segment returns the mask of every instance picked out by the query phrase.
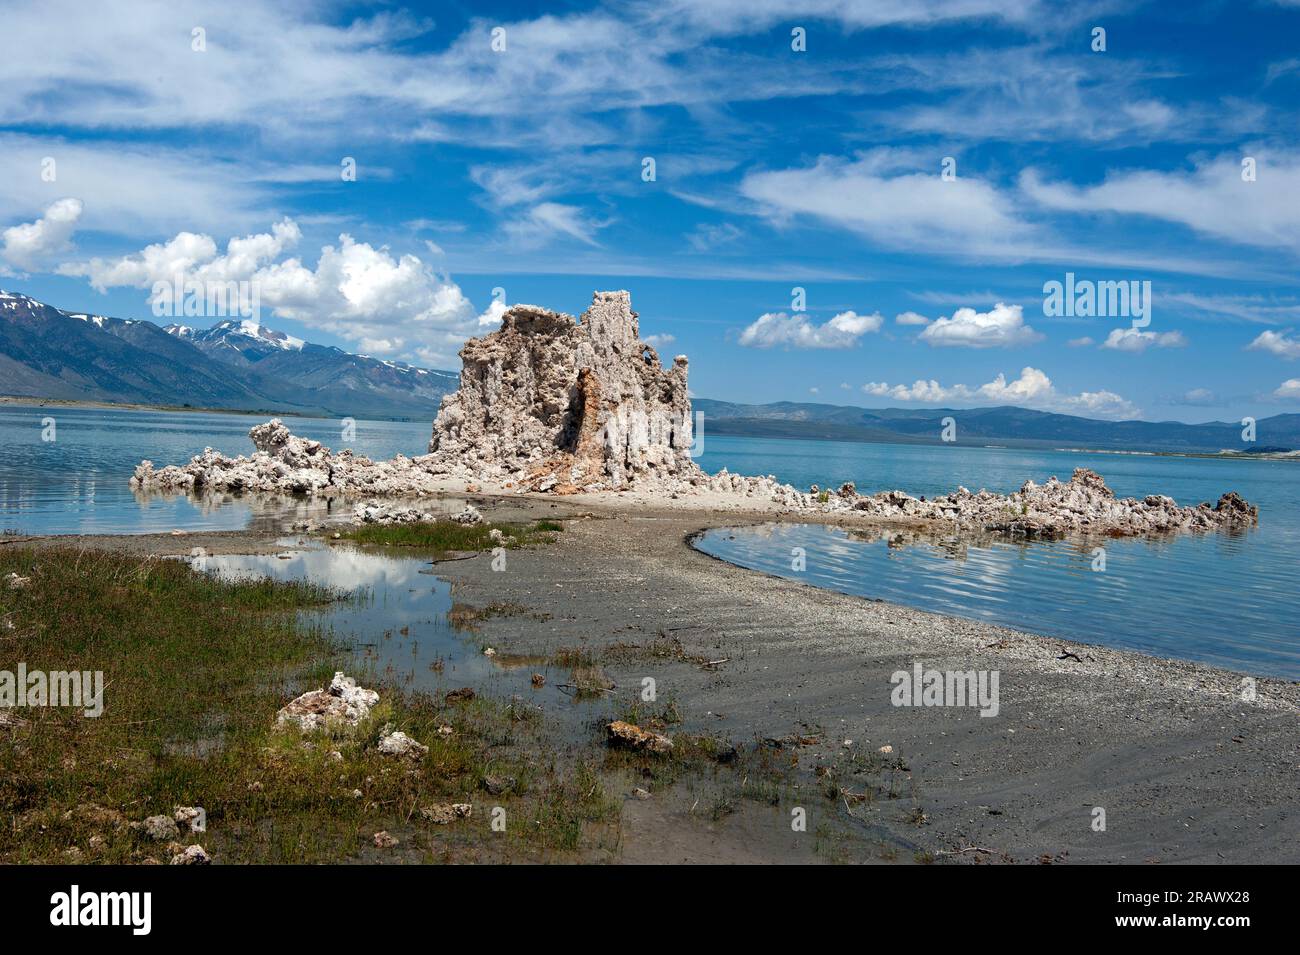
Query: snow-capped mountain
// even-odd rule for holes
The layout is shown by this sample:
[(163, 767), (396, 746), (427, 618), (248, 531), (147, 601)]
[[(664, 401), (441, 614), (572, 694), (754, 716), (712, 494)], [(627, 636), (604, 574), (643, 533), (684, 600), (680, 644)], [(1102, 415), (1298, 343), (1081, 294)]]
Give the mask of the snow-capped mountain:
[(203, 329), (176, 324), (162, 328), (153, 322), (63, 311), (19, 293), (0, 291), (0, 395), (325, 414), (356, 417), (428, 417), (435, 413), (442, 397), (458, 386), (458, 375), (348, 353), (339, 348), (317, 345), (248, 320), (227, 320)]
[(164, 330), (170, 334), (198, 344), (210, 353), (218, 348), (231, 350), (242, 359), (253, 362), (272, 350), (302, 351), (306, 343), (300, 339), (262, 325), (254, 320), (225, 320), (207, 329), (198, 329), (188, 326), (176, 324), (165, 326)]

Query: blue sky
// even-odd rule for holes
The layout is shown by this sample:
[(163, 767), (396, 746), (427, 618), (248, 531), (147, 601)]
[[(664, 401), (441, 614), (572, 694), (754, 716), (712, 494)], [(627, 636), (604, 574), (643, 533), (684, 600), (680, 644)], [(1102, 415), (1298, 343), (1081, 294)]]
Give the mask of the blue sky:
[[(690, 355), (693, 394), (737, 401), (813, 401), (881, 407), (1019, 405), (1104, 417), (1204, 420), (1300, 411), (1300, 147), (1300, 2), (1068, 3), (953, 0), (777, 3), (766, 0), (644, 0), (599, 4), (62, 3), (7, 3), (0, 111), (0, 284), (70, 309), (149, 319), (159, 278), (257, 282), (263, 323), (315, 341), (434, 367), (455, 367), (458, 343), (495, 326), (494, 293), (579, 314), (595, 289), (625, 288), (662, 353)], [(1044, 283), (1150, 282), (1149, 324), (1128, 315), (1045, 315)], [(340, 175), (346, 157), (356, 160), (355, 182)]]

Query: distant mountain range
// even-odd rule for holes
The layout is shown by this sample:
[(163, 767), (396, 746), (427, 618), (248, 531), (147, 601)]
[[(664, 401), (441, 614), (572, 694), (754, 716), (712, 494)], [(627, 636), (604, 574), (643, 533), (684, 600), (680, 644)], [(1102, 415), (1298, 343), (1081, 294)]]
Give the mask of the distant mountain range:
[(433, 418), (442, 397), (459, 386), (458, 374), (351, 354), (340, 349), (309, 343), (247, 320), (227, 320), (207, 329), (66, 312), (17, 293), (0, 292), (0, 394), (23, 397), (149, 404), (371, 418)]
[[(0, 291), (0, 395), (365, 418), (433, 419), (442, 397), (458, 388), (459, 375), (349, 353), (337, 348), (313, 344), (247, 320), (227, 320), (205, 329), (66, 312), (20, 294)], [(705, 433), (913, 444), (939, 442), (945, 416), (956, 419), (959, 442), (1026, 447), (1065, 447), (1197, 453), (1230, 450), (1252, 453), (1300, 448), (1300, 413), (1258, 419), (1255, 444), (1242, 443), (1239, 422), (1185, 423), (1099, 420), (1009, 406), (973, 409), (873, 409), (812, 403), (739, 404), (696, 397), (692, 407), (705, 415)]]
[(1300, 447), (1300, 414), (1281, 414), (1257, 420), (1255, 443), (1243, 443), (1240, 422), (1210, 422), (1192, 425), (1179, 422), (1106, 421), (1008, 406), (971, 409), (872, 409), (824, 404), (784, 402), (760, 405), (737, 404), (707, 399), (692, 399), (693, 409), (705, 415), (704, 434), (713, 434), (913, 443), (940, 443), (944, 417), (954, 418), (959, 442), (1025, 447), (1066, 447), (1196, 453), (1230, 450), (1246, 453), (1281, 452)]

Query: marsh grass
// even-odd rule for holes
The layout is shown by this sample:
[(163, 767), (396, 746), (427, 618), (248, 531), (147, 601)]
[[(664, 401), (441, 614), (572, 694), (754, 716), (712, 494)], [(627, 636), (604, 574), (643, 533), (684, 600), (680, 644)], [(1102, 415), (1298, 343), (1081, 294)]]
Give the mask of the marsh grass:
[[(563, 526), (553, 521), (539, 521), (527, 524), (517, 523), (485, 523), (468, 525), (449, 520), (405, 524), (376, 524), (362, 525), (344, 533), (343, 538), (365, 545), (409, 547), (438, 554), (488, 550), (500, 545), (509, 549), (553, 543)], [(499, 530), (503, 537), (501, 542), (492, 541), (492, 530)]]
[[(22, 725), (0, 727), (0, 862), (165, 862), (174, 849), (145, 840), (126, 823), (173, 811), (178, 804), (206, 808), (208, 831), (179, 840), (202, 843), (218, 862), (327, 862), (353, 859), (420, 861), (538, 858), (592, 851), (618, 842), (618, 811), (592, 767), (555, 751), (536, 709), (484, 698), (454, 704), (380, 684), (381, 703), (356, 732), (338, 737), (275, 728), (275, 713), (292, 695), (328, 683), (331, 672), (348, 664), (315, 615), (297, 613), (338, 599), (340, 595), (309, 584), (219, 578), (194, 571), (185, 562), (62, 548), (0, 550), (0, 576), (13, 571), (32, 580), (21, 590), (0, 589), (0, 614), (15, 625), (0, 632), (0, 661), (24, 661), (30, 670), (104, 670), (104, 715), (87, 719), (80, 709), (24, 708)], [(420, 762), (382, 756), (373, 745), (388, 722), (430, 748)], [(419, 809), (440, 802), (472, 802), (472, 817), (443, 827), (422, 818)], [(403, 840), (399, 850), (375, 851), (370, 838), (384, 828)], [(505, 795), (485, 795), (482, 781), (490, 774), (516, 781)], [(504, 833), (489, 828), (492, 806), (502, 806), (508, 821)]]
[(622, 642), (609, 645), (603, 651), (603, 656), (612, 662), (623, 663), (647, 660), (667, 660), (699, 665), (707, 662), (708, 658), (697, 654), (692, 654), (687, 651), (680, 638), (661, 628), (654, 638), (644, 643), (632, 643)]
[(462, 603), (454, 603), (446, 615), (449, 624), (458, 629), (473, 632), (478, 631), (480, 622), (491, 619), (510, 617), (525, 617), (539, 621), (550, 620), (550, 615), (543, 612), (536, 612), (516, 603), (497, 601), (482, 607), (476, 607)]
[(571, 684), (574, 690), (575, 699), (588, 699), (599, 698), (605, 693), (614, 689), (617, 684), (598, 666), (576, 666), (571, 673)]

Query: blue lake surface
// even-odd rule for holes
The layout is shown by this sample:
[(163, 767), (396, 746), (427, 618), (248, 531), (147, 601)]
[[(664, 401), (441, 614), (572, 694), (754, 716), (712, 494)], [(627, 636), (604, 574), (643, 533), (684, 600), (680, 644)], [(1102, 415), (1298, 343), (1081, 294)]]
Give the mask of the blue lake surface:
[[(1234, 489), (1260, 508), (1260, 526), (1240, 534), (1216, 533), (1158, 539), (1014, 543), (993, 539), (972, 543), (902, 534), (861, 534), (823, 525), (776, 525), (710, 531), (695, 542), (699, 550), (743, 566), (843, 592), (986, 621), (1048, 635), (1209, 663), (1258, 675), (1300, 679), (1300, 462), (940, 446), (878, 445), (832, 442), (706, 437), (704, 461), (744, 473), (770, 473), (797, 486), (835, 486), (852, 480), (863, 494), (896, 487), (927, 496), (948, 492), (958, 484), (1005, 493), (1017, 489), (1025, 479), (1068, 478), (1076, 466), (1096, 469), (1119, 496), (1169, 495), (1183, 505), (1216, 500), (1223, 492)], [(806, 570), (792, 571), (793, 548), (805, 549)], [(1105, 571), (1094, 571), (1096, 546), (1105, 546)]]
[[(788, 525), (709, 533), (697, 543), (702, 550), (733, 562), (833, 589), (995, 622), (1041, 633), (1222, 665), (1252, 673), (1300, 679), (1300, 463), (990, 448), (958, 445), (920, 446), (706, 435), (700, 464), (708, 470), (771, 475), (800, 487), (854, 482), (863, 493), (895, 488), (929, 496), (964, 486), (1004, 492), (1085, 466), (1095, 469), (1119, 495), (1167, 494), (1185, 505), (1216, 500), (1223, 491), (1236, 490), (1262, 510), (1259, 528), (1236, 536), (1219, 533), (1154, 541), (1106, 541), (1106, 571), (1093, 572), (1092, 546), (1068, 541), (1019, 545), (993, 540), (970, 543), (854, 535), (837, 528)], [(133, 494), (126, 483), (140, 459), (179, 464), (209, 445), (229, 454), (252, 452), (247, 430), (268, 416), (59, 408), (0, 405), (0, 528), (32, 533), (127, 533), (275, 526), (287, 515), (316, 515), (323, 504), (289, 500), (275, 504), (232, 497), (213, 499)], [(376, 457), (425, 452), (432, 423), (357, 421), (355, 440), (343, 443), (338, 419), (286, 418), (293, 432)], [(807, 570), (797, 574), (789, 568), (794, 546), (807, 552)], [(44, 417), (55, 418), (55, 441), (42, 440)]]

